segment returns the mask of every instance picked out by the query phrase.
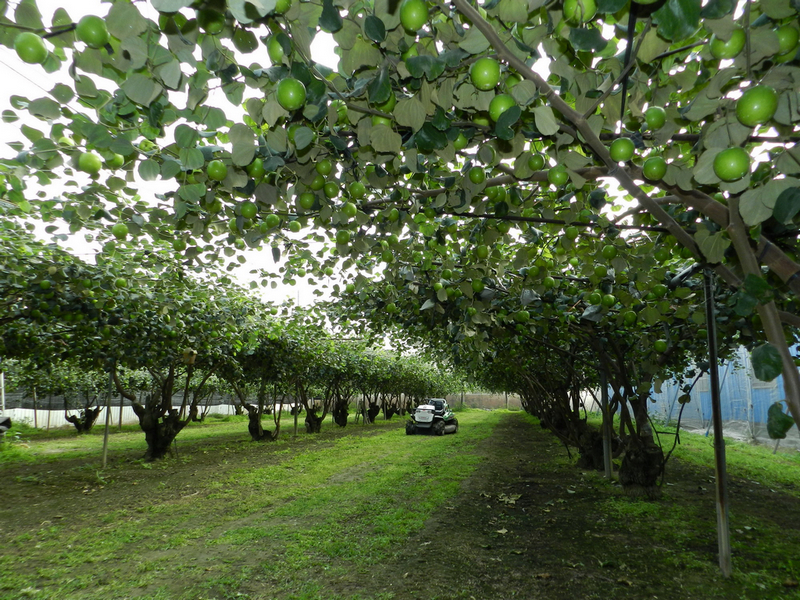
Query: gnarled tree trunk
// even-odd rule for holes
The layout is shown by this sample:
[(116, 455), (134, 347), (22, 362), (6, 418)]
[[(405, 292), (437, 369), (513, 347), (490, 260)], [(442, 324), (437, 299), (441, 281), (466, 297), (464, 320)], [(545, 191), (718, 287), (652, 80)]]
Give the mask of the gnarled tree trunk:
[(65, 414), (65, 419), (74, 425), (79, 434), (84, 434), (89, 432), (94, 425), (103, 407), (98, 406), (93, 408), (89, 407), (79, 410), (79, 415), (73, 415)]
[(144, 459), (149, 462), (160, 459), (167, 455), (172, 444), (176, 437), (189, 421), (189, 419), (180, 420), (180, 411), (170, 408), (165, 415), (160, 407), (143, 405), (136, 402), (132, 404), (134, 412), (138, 416), (140, 426), (145, 434), (147, 448)]
[(242, 404), (248, 413), (248, 431), (251, 436), (252, 441), (270, 440), (274, 439), (271, 433), (263, 429), (262, 420), (262, 412), (257, 406), (250, 404)]

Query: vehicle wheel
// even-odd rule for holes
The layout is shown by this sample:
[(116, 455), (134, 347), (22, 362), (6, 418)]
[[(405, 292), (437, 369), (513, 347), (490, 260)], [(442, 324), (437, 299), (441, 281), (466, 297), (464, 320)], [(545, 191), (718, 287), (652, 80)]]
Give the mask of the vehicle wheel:
[(445, 430), (445, 426), (444, 421), (439, 420), (441, 421), (438, 421), (434, 424), (433, 429), (434, 434), (439, 436), (444, 435)]
[(457, 433), (458, 431), (459, 426), (458, 421), (457, 419), (453, 419), (453, 422), (455, 426), (455, 431), (454, 429), (453, 433)]
[(414, 435), (416, 432), (416, 426), (414, 422), (410, 421), (408, 421), (405, 428), (407, 436), (408, 435)]

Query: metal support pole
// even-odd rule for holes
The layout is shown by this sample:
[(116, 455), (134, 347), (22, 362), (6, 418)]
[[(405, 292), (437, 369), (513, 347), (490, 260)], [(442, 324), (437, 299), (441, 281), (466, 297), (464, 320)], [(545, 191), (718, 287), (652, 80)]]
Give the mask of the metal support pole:
[(6, 411), (5, 384), (4, 372), (0, 371), (0, 412), (5, 413)]
[(109, 376), (105, 422), (105, 426), (102, 457), (102, 468), (105, 469), (107, 465), (107, 454), (110, 423), (111, 403), (113, 379), (113, 372), (110, 368), (109, 372)]
[(602, 425), (603, 439), (603, 454), (605, 477), (609, 479), (612, 477), (612, 456), (611, 447), (612, 425), (612, 415), (609, 414), (608, 399), (608, 386), (605, 371), (601, 370), (600, 373), (601, 397), (601, 407), (603, 419)]
[(731, 548), (728, 513), (727, 483), (725, 445), (721, 415), (720, 388), (716, 339), (714, 288), (713, 275), (705, 269), (704, 278), (709, 355), (712, 416), (714, 435), (716, 498), (719, 559), (719, 565), (724, 577), (729, 578), (732, 574)]

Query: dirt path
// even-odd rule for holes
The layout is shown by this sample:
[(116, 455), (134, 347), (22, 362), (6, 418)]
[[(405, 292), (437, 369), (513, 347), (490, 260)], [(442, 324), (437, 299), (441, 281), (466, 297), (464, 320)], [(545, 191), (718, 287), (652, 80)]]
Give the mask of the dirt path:
[[(742, 586), (748, 576), (738, 572), (733, 581), (721, 578), (717, 566), (713, 469), (699, 470), (672, 460), (664, 498), (656, 502), (627, 499), (618, 485), (608, 483), (599, 473), (581, 471), (567, 458), (566, 451), (553, 436), (531, 424), (520, 413), (507, 416), (480, 448), (485, 462), (462, 486), (463, 491), (400, 550), (395, 559), (374, 572), (368, 582), (361, 579), (363, 597), (387, 594), (392, 598), (504, 600), (514, 598), (560, 600), (604, 599), (700, 600), (742, 598), (800, 598), (795, 588), (775, 587), (747, 593)], [(732, 489), (732, 527), (774, 518), (795, 551), (800, 547), (800, 502), (751, 483), (733, 480)], [(659, 530), (659, 514), (681, 510), (699, 523), (689, 534)], [(747, 538), (759, 528), (747, 526), (733, 533), (739, 553), (733, 559), (740, 570), (752, 567), (746, 554)], [(778, 565), (762, 565), (756, 568), (769, 568), (783, 578)], [(691, 550), (694, 558), (684, 560), (684, 550)]]

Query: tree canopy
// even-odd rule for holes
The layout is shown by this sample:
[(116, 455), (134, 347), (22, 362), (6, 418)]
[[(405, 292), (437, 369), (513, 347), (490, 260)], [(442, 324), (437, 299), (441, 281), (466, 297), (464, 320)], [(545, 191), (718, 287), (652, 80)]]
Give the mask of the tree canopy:
[[(325, 279), (344, 271), (351, 280), (332, 285), (354, 325), (398, 326), (450, 350), (475, 369), (490, 359), (508, 363), (516, 353), (566, 352), (587, 378), (598, 365), (616, 377), (620, 403), (632, 403), (634, 434), (646, 427), (646, 392), (653, 381), (700, 358), (706, 324), (699, 273), (713, 272), (719, 284), (720, 341), (750, 346), (759, 377), (784, 376), (787, 404), (800, 423), (800, 380), (790, 351), (800, 319), (795, 298), (800, 286), (796, 228), (800, 206), (798, 11), (789, 0), (632, 2), (628, 0), (509, 1), (341, 0), (156, 0), (139, 4), (115, 0), (101, 19), (73, 18), (67, 6), (43, 18), (33, 0), (23, 0), (13, 9), (3, 1), (2, 42), (34, 67), (69, 75), (43, 98), (14, 97), (2, 116), (10, 123), (27, 113), (38, 123), (21, 125), (17, 159), (2, 161), (3, 209), (12, 220), (65, 226), (101, 245), (103, 254), (172, 251), (194, 270), (261, 245), (286, 262), (278, 277)], [(331, 35), (340, 63), (335, 71), (315, 61), (310, 44), (321, 35)], [(151, 198), (142, 191), (150, 181), (159, 191)]]

